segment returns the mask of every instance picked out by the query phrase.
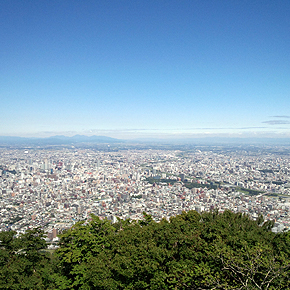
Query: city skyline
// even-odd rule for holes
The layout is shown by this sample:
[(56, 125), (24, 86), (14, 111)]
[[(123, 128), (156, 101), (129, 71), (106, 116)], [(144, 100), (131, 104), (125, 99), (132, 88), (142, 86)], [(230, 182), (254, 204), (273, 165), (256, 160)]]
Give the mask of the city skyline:
[(285, 138), (290, 137), (290, 51), (290, 3), (285, 1), (239, 1), (230, 3), (225, 1), (61, 1), (19, 1), (13, 0), (0, 3), (0, 34), (2, 41), (0, 48), (0, 136), (48, 137), (55, 135), (99, 135), (122, 139), (151, 138), (246, 137), (244, 138), (265, 137)]

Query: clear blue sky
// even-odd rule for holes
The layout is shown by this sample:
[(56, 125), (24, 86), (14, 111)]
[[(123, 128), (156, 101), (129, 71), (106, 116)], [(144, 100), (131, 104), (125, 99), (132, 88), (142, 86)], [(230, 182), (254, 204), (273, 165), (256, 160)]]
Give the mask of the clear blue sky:
[(241, 0), (237, 1), (193, 0), (151, 0), (109, 1), (39, 0), (29, 1), (1, 0), (0, 5), (0, 135), (39, 136), (84, 134), (89, 135), (103, 135), (120, 138), (182, 136), (290, 136), (290, 0)]

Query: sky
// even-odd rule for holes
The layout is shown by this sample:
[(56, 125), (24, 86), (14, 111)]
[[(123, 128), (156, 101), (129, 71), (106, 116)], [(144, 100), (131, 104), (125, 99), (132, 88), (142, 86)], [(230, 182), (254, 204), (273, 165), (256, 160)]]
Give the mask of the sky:
[(290, 137), (290, 0), (242, 0), (236, 1), (218, 0), (110, 0), (106, 1), (76, 0), (25, 0), (0, 0), (0, 136), (23, 136), (46, 137), (56, 135), (99, 135), (120, 138), (181, 138), (211, 136), (234, 137)]

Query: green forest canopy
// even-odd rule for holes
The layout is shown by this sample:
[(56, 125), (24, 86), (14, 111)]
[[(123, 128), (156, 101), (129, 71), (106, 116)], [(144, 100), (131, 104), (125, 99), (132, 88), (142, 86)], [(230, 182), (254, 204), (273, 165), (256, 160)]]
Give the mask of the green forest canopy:
[(92, 214), (90, 221), (79, 222), (61, 235), (58, 249), (53, 254), (43, 251), (46, 247), (42, 231), (38, 229), (32, 230), (16, 238), (15, 232), (0, 232), (0, 289), (189, 289), (290, 289), (289, 281), (290, 261), (290, 237), (289, 232), (275, 234), (271, 230), (273, 222), (264, 222), (261, 216), (254, 222), (248, 215), (226, 211), (222, 213), (215, 212), (204, 212), (200, 214), (195, 211), (189, 212), (156, 222), (146, 212), (142, 221), (120, 219), (114, 224), (107, 220), (102, 220)]

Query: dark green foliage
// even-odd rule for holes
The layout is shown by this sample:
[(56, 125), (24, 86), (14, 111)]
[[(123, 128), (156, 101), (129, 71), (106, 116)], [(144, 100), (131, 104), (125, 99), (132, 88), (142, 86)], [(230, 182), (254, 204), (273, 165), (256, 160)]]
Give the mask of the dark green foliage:
[[(88, 268), (87, 264), (91, 262), (92, 258), (101, 256), (104, 254), (104, 250), (110, 246), (110, 235), (116, 232), (116, 228), (112, 226), (108, 220), (103, 221), (92, 214), (92, 219), (89, 223), (79, 222), (72, 227), (72, 228), (62, 235), (60, 242), (60, 247), (57, 252), (57, 254), (60, 258), (60, 273), (63, 279), (59, 279), (56, 283), (60, 289), (66, 289), (66, 285), (70, 285), (74, 289), (80, 289), (78, 288), (87, 289), (82, 287), (85, 283)], [(106, 257), (104, 256), (103, 263)]]
[(43, 238), (43, 233), (40, 229), (28, 230), (26, 234), (16, 237), (15, 232), (11, 231), (7, 232), (0, 232), (0, 289), (53, 289), (53, 267), (52, 260), (47, 253), (41, 250), (46, 249), (46, 243)]
[(93, 216), (92, 222), (86, 225), (82, 224), (77, 225), (63, 236), (58, 254), (66, 281), (74, 289), (287, 289), (289, 285), (288, 278), (290, 261), (289, 234), (285, 233), (277, 235), (270, 231), (271, 227), (269, 222), (263, 224), (263, 218), (259, 217), (257, 221), (252, 220), (245, 214), (235, 214), (229, 211), (222, 213), (210, 212), (199, 214), (193, 210), (171, 218), (169, 222), (165, 219), (158, 223), (154, 222), (151, 216), (144, 213), (144, 220), (139, 222), (119, 220), (116, 224), (110, 225), (108, 221), (102, 221)]
[(220, 188), (220, 185), (218, 184), (214, 184), (208, 183), (204, 184), (192, 182), (186, 182), (188, 183), (184, 183), (185, 187), (190, 188), (188, 189), (197, 188), (202, 188), (215, 189)]
[(42, 250), (45, 246), (41, 230), (31, 230), (17, 239), (14, 232), (0, 232), (0, 289), (97, 289), (101, 290), (142, 289), (261, 289), (290, 289), (288, 276), (290, 271), (290, 234), (286, 232), (275, 234), (271, 231), (274, 222), (264, 222), (262, 215), (255, 222), (242, 213), (235, 214), (229, 211), (220, 213), (216, 211), (199, 214), (195, 210), (172, 217), (168, 220), (164, 219), (156, 223), (151, 216), (145, 213), (143, 221), (125, 220), (118, 219), (117, 223), (112, 224), (107, 220), (102, 220), (93, 215), (90, 221), (77, 223), (60, 237), (59, 249), (50, 258)]

